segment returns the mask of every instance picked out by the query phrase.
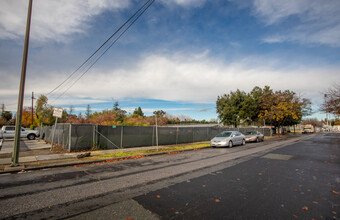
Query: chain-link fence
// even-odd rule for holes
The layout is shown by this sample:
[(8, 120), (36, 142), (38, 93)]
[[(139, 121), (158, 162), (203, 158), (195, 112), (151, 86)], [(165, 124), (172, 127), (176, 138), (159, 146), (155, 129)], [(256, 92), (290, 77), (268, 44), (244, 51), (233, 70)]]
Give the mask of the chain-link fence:
[[(88, 124), (57, 124), (53, 142), (67, 150), (72, 151), (86, 150), (95, 147), (102, 149), (110, 149), (136, 147), (162, 145), (166, 145), (198, 142), (205, 141), (209, 141), (219, 133), (223, 131), (232, 130), (237, 130), (243, 133), (250, 131), (258, 131), (262, 133), (266, 136), (271, 136), (271, 128), (236, 128), (220, 127), (216, 126), (212, 127), (196, 127), (192, 126), (188, 127), (166, 127), (144, 126), (104, 126)], [(37, 128), (40, 132), (42, 138), (51, 142), (54, 126), (50, 127), (43, 127)]]

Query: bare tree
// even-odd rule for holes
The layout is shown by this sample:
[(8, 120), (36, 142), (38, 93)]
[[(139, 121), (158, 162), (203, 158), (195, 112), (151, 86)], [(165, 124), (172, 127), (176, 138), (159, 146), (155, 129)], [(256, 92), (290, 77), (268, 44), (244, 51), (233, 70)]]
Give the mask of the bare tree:
[(327, 113), (331, 113), (335, 115), (340, 116), (340, 85), (339, 83), (335, 83), (334, 85), (325, 92), (324, 97), (325, 100), (323, 104), (320, 106), (322, 111), (326, 112)]

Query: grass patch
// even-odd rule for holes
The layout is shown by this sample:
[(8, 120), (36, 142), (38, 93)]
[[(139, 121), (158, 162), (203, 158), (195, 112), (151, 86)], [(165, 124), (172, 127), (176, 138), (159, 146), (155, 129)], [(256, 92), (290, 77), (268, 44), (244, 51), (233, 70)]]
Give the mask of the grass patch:
[(85, 158), (82, 159), (86, 159), (88, 160), (99, 159), (106, 159), (124, 157), (131, 157), (141, 155), (148, 155), (152, 154), (165, 152), (180, 151), (191, 149), (197, 149), (210, 146), (210, 144), (208, 143), (204, 143), (202, 144), (188, 145), (184, 146), (168, 147), (160, 147), (158, 152), (157, 149), (147, 150), (132, 151), (126, 152), (122, 152), (110, 153), (101, 155), (97, 155)]

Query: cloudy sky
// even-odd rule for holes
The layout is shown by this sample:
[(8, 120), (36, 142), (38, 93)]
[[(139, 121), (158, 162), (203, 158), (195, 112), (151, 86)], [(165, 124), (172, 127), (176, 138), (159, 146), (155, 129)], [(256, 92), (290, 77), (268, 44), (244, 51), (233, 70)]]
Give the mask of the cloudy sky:
[[(93, 112), (111, 108), (114, 101), (118, 101), (123, 109), (131, 111), (139, 105), (148, 116), (155, 110), (160, 109), (174, 115), (188, 115), (193, 118), (210, 120), (217, 117), (215, 106), (217, 96), (239, 89), (249, 92), (253, 87), (269, 85), (275, 90), (291, 90), (312, 100), (315, 112), (322, 101), (322, 93), (334, 83), (340, 81), (340, 1), (336, 0), (156, 0), (131, 28), (117, 41), (99, 61), (75, 83), (79, 75), (75, 74), (64, 84), (48, 96), (50, 104), (67, 108), (72, 105), (79, 110), (84, 110), (89, 103)], [(25, 92), (25, 107), (30, 105), (32, 91), (37, 95), (49, 93), (66, 79), (143, 4), (146, 0), (34, 0)], [(18, 93), (28, 4), (28, 0), (0, 0), (0, 104), (5, 104), (6, 110), (15, 111)], [(319, 117), (325, 117), (321, 114), (315, 115)]]

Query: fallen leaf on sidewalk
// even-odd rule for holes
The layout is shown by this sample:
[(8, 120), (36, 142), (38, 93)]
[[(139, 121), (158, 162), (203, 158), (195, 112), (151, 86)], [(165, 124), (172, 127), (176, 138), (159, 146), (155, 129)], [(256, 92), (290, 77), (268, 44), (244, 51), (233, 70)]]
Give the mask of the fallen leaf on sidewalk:
[(338, 194), (340, 193), (334, 190), (331, 192), (334, 194)]
[(221, 201), (219, 199), (215, 199), (215, 202), (218, 203)]
[(318, 202), (316, 201), (311, 201), (315, 204), (318, 204)]
[(293, 215), (294, 218), (298, 218), (298, 216), (294, 214)]
[(238, 181), (240, 181), (240, 178), (235, 179)]
[(306, 210), (307, 212), (308, 208), (309, 207), (305, 206), (301, 208), (303, 209), (301, 210)]
[(160, 195), (156, 195), (156, 198), (160, 198), (161, 196)]
[(262, 173), (258, 173), (258, 175), (262, 175)]
[(294, 189), (294, 192), (298, 192), (298, 190), (296, 189)]
[(202, 185), (202, 187), (206, 187), (206, 185)]
[(335, 215), (338, 213), (334, 211), (330, 212)]

